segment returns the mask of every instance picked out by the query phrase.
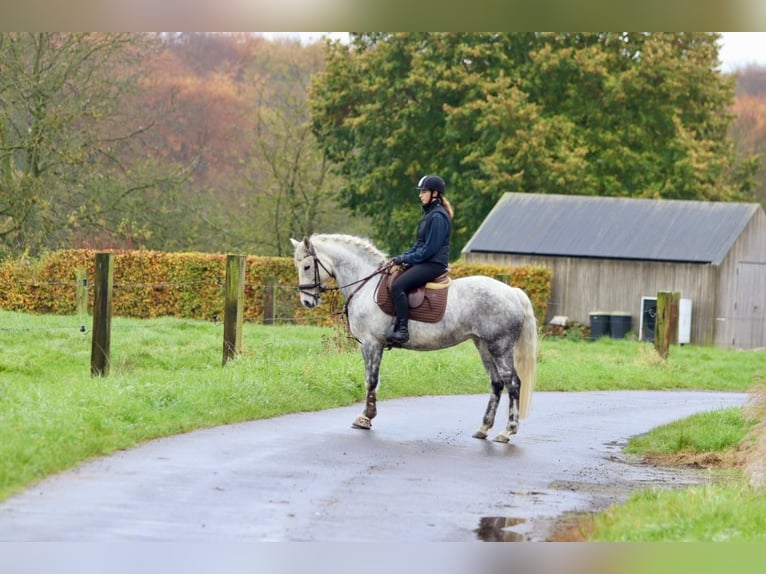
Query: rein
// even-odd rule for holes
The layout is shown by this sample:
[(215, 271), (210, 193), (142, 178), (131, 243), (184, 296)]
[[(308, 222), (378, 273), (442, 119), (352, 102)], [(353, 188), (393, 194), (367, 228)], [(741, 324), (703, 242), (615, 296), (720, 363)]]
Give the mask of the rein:
[(344, 287), (348, 287), (360, 283), (358, 287), (352, 292), (346, 300), (344, 307), (343, 314), (348, 317), (348, 308), (351, 300), (356, 293), (371, 279), (376, 276), (388, 271), (393, 265), (392, 261), (377, 269), (372, 273), (358, 280), (348, 284), (342, 287), (338, 287), (338, 289), (342, 289)]
[[(335, 275), (328, 270), (312, 249), (308, 254), (313, 258), (314, 266), (314, 282), (307, 284), (299, 284), (298, 288), (303, 295), (311, 296), (316, 302), (322, 293), (341, 290), (358, 284), (358, 287), (346, 298), (343, 313), (348, 318), (348, 310), (350, 302), (354, 295), (372, 278), (387, 271), (393, 266), (393, 261), (387, 264), (379, 267), (372, 273), (355, 281), (353, 281), (345, 285), (333, 287), (327, 287), (322, 284), (320, 274), (320, 266), (331, 278), (336, 279)], [(317, 292), (309, 292), (308, 289), (317, 290)]]

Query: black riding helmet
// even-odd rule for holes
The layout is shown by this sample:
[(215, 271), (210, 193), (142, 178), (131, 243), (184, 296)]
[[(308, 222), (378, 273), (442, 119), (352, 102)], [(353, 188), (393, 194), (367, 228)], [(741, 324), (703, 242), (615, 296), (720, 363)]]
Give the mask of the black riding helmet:
[(420, 179), (416, 187), (417, 190), (426, 190), (439, 192), (440, 196), (443, 196), (445, 191), (445, 184), (442, 178), (436, 175), (426, 175)]

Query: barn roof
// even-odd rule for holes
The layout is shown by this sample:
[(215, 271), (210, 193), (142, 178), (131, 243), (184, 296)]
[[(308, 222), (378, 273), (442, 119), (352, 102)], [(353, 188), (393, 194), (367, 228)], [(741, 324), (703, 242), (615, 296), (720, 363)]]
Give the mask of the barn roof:
[(579, 196), (544, 194), (506, 193), (501, 198), (462, 251), (569, 257), (600, 258), (719, 264), (760, 206), (754, 203), (734, 203)]

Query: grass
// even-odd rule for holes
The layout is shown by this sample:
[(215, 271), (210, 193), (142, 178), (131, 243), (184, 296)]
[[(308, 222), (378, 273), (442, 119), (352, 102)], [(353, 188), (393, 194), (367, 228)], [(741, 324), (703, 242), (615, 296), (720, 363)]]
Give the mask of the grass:
[(625, 449), (626, 453), (643, 454), (647, 453), (675, 455), (683, 453), (699, 453), (722, 452), (740, 443), (751, 429), (755, 421), (745, 415), (741, 408), (726, 408), (696, 414), (689, 417), (657, 428), (646, 434), (631, 438)]
[(755, 491), (742, 481), (736, 481), (732, 484), (723, 486), (714, 484), (671, 490), (645, 490), (633, 496), (625, 503), (611, 508), (594, 518), (594, 532), (590, 540), (602, 542), (749, 542), (766, 540), (766, 496), (761, 492)]
[[(722, 470), (710, 470), (709, 483), (684, 489), (645, 489), (631, 496), (626, 503), (613, 506), (605, 512), (584, 521), (588, 526), (587, 540), (602, 542), (749, 542), (766, 540), (766, 494), (762, 489), (751, 486), (740, 470), (726, 468)], [(658, 427), (645, 434), (632, 438), (624, 450), (628, 453), (639, 454), (650, 459), (684, 461), (688, 456), (705, 461), (711, 454), (724, 456), (736, 461), (741, 452), (753, 449), (753, 440), (759, 431), (757, 410), (764, 408), (763, 400), (746, 409), (730, 408), (695, 414), (688, 418)], [(754, 455), (762, 459), (762, 445), (755, 445)], [(720, 460), (716, 455), (712, 460)]]
[[(364, 399), (364, 367), (356, 346), (344, 343), (333, 329), (303, 326), (244, 325), (244, 354), (222, 367), (222, 325), (208, 322), (172, 319), (139, 320), (115, 318), (112, 327), (112, 361), (108, 377), (90, 377), (90, 320), (63, 316), (36, 316), (0, 311), (0, 500), (42, 478), (92, 458), (137, 445), (151, 439), (205, 427), (351, 404)], [(607, 339), (579, 342), (544, 338), (539, 349), (537, 390), (702, 389), (746, 392), (766, 379), (764, 352), (740, 352), (689, 346), (671, 349), (670, 360), (661, 362), (648, 344)], [(428, 353), (388, 352), (382, 366), (379, 399), (436, 394), (487, 393), (487, 380), (473, 344), (467, 343), (452, 349)], [(660, 447), (702, 449), (735, 444), (747, 423), (737, 420), (738, 412), (723, 411), (641, 437), (629, 448), (645, 451)], [(754, 508), (753, 512), (762, 512), (760, 494), (749, 491), (741, 480), (728, 490), (692, 490), (688, 493), (646, 493), (625, 507), (643, 507), (643, 519), (625, 519), (635, 533), (635, 522), (652, 523), (661, 506), (671, 507), (721, 499), (720, 515), (728, 504)], [(593, 537), (621, 538), (620, 509), (606, 514)], [(763, 538), (762, 532), (753, 528), (736, 539)], [(661, 501), (663, 496), (689, 496), (691, 500)], [(657, 536), (657, 527), (647, 527), (647, 536)], [(745, 524), (756, 521), (739, 517)], [(663, 515), (662, 524), (672, 519)]]
[(653, 429), (647, 433), (630, 439), (624, 451), (661, 464), (710, 465), (705, 484), (682, 489), (654, 488), (644, 489), (634, 494), (624, 503), (616, 504), (599, 514), (574, 517), (564, 523), (564, 540), (604, 542), (749, 542), (766, 540), (766, 492), (761, 488), (751, 486), (741, 469), (742, 453), (753, 449), (756, 457), (763, 459), (763, 445), (752, 441), (762, 429), (762, 422), (758, 424), (757, 410), (765, 407), (761, 400), (754, 407), (743, 409), (729, 408), (700, 413)]
[(625, 339), (619, 340), (604, 338), (594, 342), (576, 342), (563, 339), (545, 338), (539, 352), (538, 372), (543, 390), (575, 391), (640, 389), (645, 390), (712, 390), (746, 392), (757, 383), (766, 381), (766, 362), (763, 352), (745, 351), (733, 351), (689, 345), (672, 347), (668, 361), (661, 360), (651, 344), (641, 343)]
[[(364, 368), (359, 351), (335, 351), (329, 329), (303, 326), (244, 325), (245, 352), (222, 368), (222, 326), (207, 322), (166, 318), (147, 321), (115, 318), (112, 325), (112, 356), (109, 376), (101, 378), (90, 377), (90, 328), (86, 321), (84, 334), (77, 317), (35, 316), (0, 311), (0, 499), (45, 476), (70, 467), (83, 460), (133, 446), (150, 439), (206, 427), (275, 416), (291, 412), (316, 410), (355, 403), (364, 398)], [(394, 350), (395, 360), (388, 356), (381, 373), (379, 399), (416, 395), (487, 392), (487, 383), (476, 351), (471, 347), (419, 355)]]

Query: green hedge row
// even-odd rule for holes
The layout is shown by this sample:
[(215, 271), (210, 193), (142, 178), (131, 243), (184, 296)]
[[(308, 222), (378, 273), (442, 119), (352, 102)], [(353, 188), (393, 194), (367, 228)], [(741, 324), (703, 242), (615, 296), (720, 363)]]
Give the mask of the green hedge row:
[[(221, 254), (185, 253), (169, 253), (149, 251), (114, 251), (114, 273), (113, 314), (117, 316), (143, 318), (170, 316), (211, 320), (223, 317), (223, 296), (226, 256)], [(76, 314), (77, 270), (86, 270), (89, 285), (93, 285), (95, 254), (94, 250), (64, 250), (51, 253), (36, 261), (6, 261), (0, 264), (0, 309), (39, 314)], [(338, 292), (326, 294), (320, 307), (310, 310), (301, 306), (296, 286), (297, 277), (292, 258), (247, 256), (244, 318), (257, 321), (262, 320), (265, 287), (268, 277), (275, 277), (277, 285), (275, 293), (275, 321), (296, 321), (309, 324), (332, 324), (334, 314), (343, 309)], [(535, 309), (539, 325), (543, 321), (550, 295), (552, 272), (544, 267), (505, 267), (497, 265), (455, 263), (450, 266), (453, 278), (479, 274), (505, 278), (528, 293)], [(88, 289), (89, 309), (93, 303), (93, 289)]]

